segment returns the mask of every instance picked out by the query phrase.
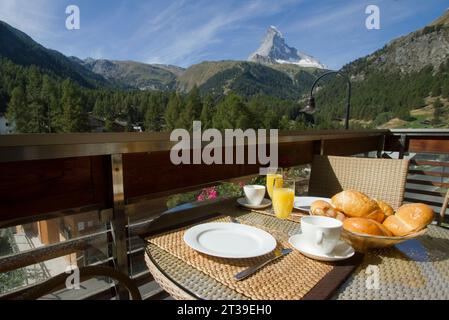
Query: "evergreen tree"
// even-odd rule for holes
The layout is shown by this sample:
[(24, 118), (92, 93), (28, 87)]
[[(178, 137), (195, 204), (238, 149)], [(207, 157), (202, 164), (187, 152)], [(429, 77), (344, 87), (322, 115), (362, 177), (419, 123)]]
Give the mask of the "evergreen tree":
[(192, 130), (193, 120), (200, 120), (200, 117), (202, 109), (202, 103), (200, 94), (198, 89), (195, 85), (194, 87), (189, 93), (186, 99), (186, 103), (180, 115), (179, 122), (179, 126), (188, 130)]
[(27, 127), (27, 132), (31, 133), (35, 133), (48, 132), (47, 124), (47, 111), (44, 104), (41, 93), (42, 85), (42, 77), (39, 71), (36, 67), (32, 67), (28, 75), (26, 90), (28, 106), (27, 111), (29, 115)]
[(445, 79), (447, 80), (443, 83), (441, 95), (445, 98), (449, 99), (449, 79)]
[(106, 108), (104, 100), (100, 97), (98, 97), (95, 102), (93, 110), (93, 114), (99, 117), (104, 118), (106, 115)]
[(409, 121), (411, 117), (410, 115), (410, 111), (405, 107), (400, 107), (396, 113), (396, 116), (401, 119), (407, 121)]
[(146, 131), (160, 131), (162, 127), (162, 119), (161, 117), (162, 113), (160, 103), (155, 95), (151, 95), (149, 99), (149, 106), (145, 114), (145, 118), (144, 122)]
[(433, 97), (437, 97), (441, 95), (442, 94), (441, 83), (437, 80), (432, 88), (431, 94)]
[(44, 105), (46, 112), (46, 126), (47, 132), (60, 132), (62, 129), (61, 125), (62, 111), (59, 97), (57, 88), (54, 82), (48, 75), (44, 75), (42, 81), (42, 89), (41, 94)]
[(214, 105), (214, 101), (212, 96), (211, 95), (207, 95), (204, 100), (200, 118), (202, 125), (202, 130), (207, 129), (212, 127), (212, 116)]
[(287, 116), (284, 115), (279, 122), (279, 129), (282, 130), (290, 130), (291, 128), (290, 121)]
[[(278, 116), (273, 108), (271, 108), (267, 110), (266, 111), (263, 115), (263, 119), (262, 124), (263, 128), (267, 129), (274, 128), (281, 128), (281, 126), (279, 122)], [(281, 118), (285, 118), (284, 117), (289, 121), (290, 120), (287, 115), (285, 115)], [(283, 129), (286, 130), (288, 129)]]
[(126, 129), (127, 132), (131, 132), (134, 131), (133, 126), (137, 121), (135, 120), (137, 119), (136, 114), (136, 109), (134, 105), (132, 105), (130, 101), (127, 101), (126, 123), (127, 124)]
[(172, 93), (170, 96), (167, 107), (165, 113), (165, 129), (169, 131), (170, 131), (178, 127), (178, 124), (180, 113), (182, 106), (182, 100), (178, 93)]
[(234, 94), (230, 94), (224, 98), (223, 101), (218, 104), (216, 112), (213, 117), (213, 127), (221, 130), (226, 129), (232, 129), (237, 128), (244, 129), (248, 128), (250, 124), (249, 113), (247, 107), (244, 103), (240, 97)]
[(155, 132), (160, 130), (159, 121), (159, 115), (155, 106), (150, 106), (145, 115), (144, 123), (145, 129), (145, 131)]
[(442, 109), (443, 105), (440, 99), (438, 97), (433, 103), (434, 110), (433, 115), (432, 124), (435, 125), (440, 124), (441, 122)]
[(88, 123), (87, 115), (83, 109), (83, 103), (81, 93), (78, 88), (71, 80), (67, 79), (62, 82), (62, 100), (61, 98), (62, 108), (61, 126), (63, 132), (82, 132), (87, 131), (87, 127)]
[(113, 126), (114, 120), (110, 117), (106, 117), (104, 126), (104, 130), (102, 131), (107, 132), (113, 132)]
[(14, 123), (15, 130), (20, 133), (25, 133), (29, 132), (28, 124), (30, 121), (30, 115), (27, 111), (27, 101), (25, 91), (23, 86), (17, 86), (12, 92), (11, 98), (9, 104), (8, 103), (7, 115), (6, 115), (9, 122)]

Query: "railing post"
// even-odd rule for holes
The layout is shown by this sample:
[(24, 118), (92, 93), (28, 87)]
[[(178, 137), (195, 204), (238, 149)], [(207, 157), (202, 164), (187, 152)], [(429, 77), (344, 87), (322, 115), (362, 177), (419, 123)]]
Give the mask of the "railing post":
[[(112, 234), (114, 247), (114, 252), (116, 264), (116, 268), (125, 275), (128, 276), (128, 264), (127, 245), (126, 224), (126, 220), (124, 198), (123, 171), (122, 154), (112, 154), (111, 157), (112, 179), (113, 197), (113, 217), (111, 221)], [(118, 285), (118, 294), (120, 299), (129, 299), (129, 295), (126, 289)]]
[(405, 134), (401, 134), (400, 137), (400, 148), (398, 157), (399, 159), (403, 159), (406, 148), (406, 143), (407, 135)]
[(323, 156), (325, 153), (325, 147), (324, 145), (325, 143), (323, 139), (320, 139), (318, 142), (318, 148), (317, 148), (319, 152), (318, 154), (321, 156)]
[(377, 152), (377, 158), (382, 158), (382, 154), (385, 147), (385, 142), (386, 138), (385, 134), (382, 134), (380, 137)]

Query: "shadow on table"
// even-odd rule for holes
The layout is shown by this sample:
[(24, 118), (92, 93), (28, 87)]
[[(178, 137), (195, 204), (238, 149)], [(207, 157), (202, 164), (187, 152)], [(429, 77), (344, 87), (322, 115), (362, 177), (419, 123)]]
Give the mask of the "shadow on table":
[(449, 260), (449, 239), (431, 236), (427, 235), (423, 235), (417, 239), (412, 239), (396, 245), (392, 248), (374, 250), (368, 253), (369, 264), (380, 264), (384, 258), (392, 258), (406, 261), (423, 262), (437, 262)]

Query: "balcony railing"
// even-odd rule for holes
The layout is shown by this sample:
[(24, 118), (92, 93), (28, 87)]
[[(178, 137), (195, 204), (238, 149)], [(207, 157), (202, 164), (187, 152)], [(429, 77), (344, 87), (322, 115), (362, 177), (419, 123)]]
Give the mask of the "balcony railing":
[[(11, 237), (14, 243), (23, 235), (25, 243), (20, 247), (9, 245), (10, 252), (0, 252), (0, 273), (17, 272), (26, 278), (35, 277), (36, 281), (21, 282), (20, 277), (15, 286), (2, 290), (3, 298), (13, 298), (53, 274), (51, 270), (39, 277), (31, 271), (67, 265), (107, 265), (131, 276), (141, 288), (145, 298), (160, 298), (165, 295), (155, 286), (143, 260), (143, 244), (139, 237), (146, 233), (153, 217), (167, 210), (167, 200), (169, 196), (258, 175), (259, 165), (175, 165), (170, 162), (170, 149), (173, 145), (168, 134), (128, 133), (99, 134), (0, 135), (0, 238)], [(279, 167), (308, 166), (316, 154), (349, 156), (354, 155), (373, 156), (408, 157), (412, 159), (404, 202), (418, 201), (430, 204), (438, 211), (449, 184), (449, 130), (365, 130), (361, 131), (314, 131), (281, 133), (279, 137)], [(226, 200), (216, 200), (172, 208), (166, 223), (179, 223), (199, 216), (204, 213), (204, 204), (211, 208)], [(59, 292), (60, 297), (77, 298), (110, 298), (115, 294), (114, 283), (91, 281), (91, 290), (75, 293)]]

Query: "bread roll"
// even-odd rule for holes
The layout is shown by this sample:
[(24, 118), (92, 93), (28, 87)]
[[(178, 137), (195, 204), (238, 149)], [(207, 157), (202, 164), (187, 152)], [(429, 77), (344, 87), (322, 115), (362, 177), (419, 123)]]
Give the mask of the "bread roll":
[(397, 210), (395, 215), (390, 216), (384, 221), (383, 225), (396, 236), (405, 236), (423, 229), (434, 220), (434, 213), (432, 209), (425, 204), (421, 203), (415, 203), (413, 204), (406, 204), (402, 206)]
[(337, 194), (332, 197), (331, 201), (334, 207), (338, 210), (343, 212), (346, 216), (351, 217), (362, 217), (375, 220), (381, 223), (384, 220), (385, 216), (383, 212), (375, 200), (372, 199), (363, 193), (353, 190), (347, 190), (341, 192)]
[(343, 228), (351, 232), (366, 234), (377, 236), (392, 236), (392, 233), (380, 223), (376, 221), (371, 219), (361, 218), (347, 218), (343, 223)]
[(385, 216), (386, 217), (390, 216), (394, 214), (394, 210), (390, 205), (385, 202), (381, 200), (375, 199), (375, 200), (380, 208), (383, 212)]
[(315, 200), (311, 205), (310, 213), (313, 215), (325, 216), (337, 219), (341, 221), (344, 221), (346, 217), (343, 213), (334, 208), (333, 207), (332, 205), (325, 201), (321, 200)]

